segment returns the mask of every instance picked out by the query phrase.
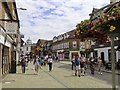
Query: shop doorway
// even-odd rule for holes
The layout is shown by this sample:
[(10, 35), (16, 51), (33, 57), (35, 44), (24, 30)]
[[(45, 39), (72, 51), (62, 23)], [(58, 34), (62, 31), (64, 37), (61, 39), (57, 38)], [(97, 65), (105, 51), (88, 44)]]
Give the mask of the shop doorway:
[(104, 52), (101, 52), (101, 57), (103, 65), (105, 66), (104, 54)]

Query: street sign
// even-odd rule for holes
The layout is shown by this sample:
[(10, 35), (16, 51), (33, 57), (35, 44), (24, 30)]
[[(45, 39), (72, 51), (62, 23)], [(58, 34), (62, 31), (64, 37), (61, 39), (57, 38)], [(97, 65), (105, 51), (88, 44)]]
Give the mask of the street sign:
[(7, 22), (6, 25), (6, 33), (11, 34), (17, 34), (18, 26), (19, 25), (15, 22)]

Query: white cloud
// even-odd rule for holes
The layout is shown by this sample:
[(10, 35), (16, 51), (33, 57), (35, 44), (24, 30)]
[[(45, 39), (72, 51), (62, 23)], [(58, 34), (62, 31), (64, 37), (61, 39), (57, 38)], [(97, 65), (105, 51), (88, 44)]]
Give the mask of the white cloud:
[(28, 9), (25, 11), (18, 10), (19, 19), (20, 19), (21, 28), (19, 29), (22, 31), (20, 32), (25, 34), (25, 40), (31, 37), (32, 41), (35, 42), (40, 38), (45, 39), (52, 39), (53, 37), (58, 35), (69, 31), (75, 29), (76, 24), (81, 22), (81, 20), (88, 19), (89, 19), (89, 15), (92, 11), (93, 8), (101, 8), (101, 7), (106, 5), (109, 4), (110, 0), (25, 0), (27, 1), (20, 0), (16, 0), (17, 2), (17, 6), (18, 8), (22, 7)]

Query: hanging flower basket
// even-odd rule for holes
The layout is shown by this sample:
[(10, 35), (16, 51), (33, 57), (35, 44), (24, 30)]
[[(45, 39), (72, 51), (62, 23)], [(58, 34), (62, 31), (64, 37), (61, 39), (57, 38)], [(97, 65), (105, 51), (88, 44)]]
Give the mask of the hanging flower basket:
[(120, 20), (115, 20), (113, 19), (109, 21), (107, 26), (106, 29), (106, 34), (110, 36), (116, 36), (116, 37), (120, 35)]
[(118, 7), (116, 7), (112, 9), (109, 13), (105, 14), (104, 14), (99, 18), (98, 18), (93, 21), (89, 20), (80, 21), (82, 22), (75, 27), (77, 27), (76, 29), (77, 35), (78, 35), (80, 39), (85, 39), (94, 40), (98, 43), (103, 43), (107, 41), (109, 35), (110, 36), (112, 35), (120, 37), (120, 6)]

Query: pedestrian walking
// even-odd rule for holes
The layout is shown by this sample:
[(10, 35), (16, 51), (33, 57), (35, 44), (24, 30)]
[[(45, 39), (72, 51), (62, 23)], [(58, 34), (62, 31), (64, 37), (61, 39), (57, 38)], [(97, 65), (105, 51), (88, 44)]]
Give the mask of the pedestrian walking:
[(25, 73), (26, 61), (24, 56), (22, 56), (21, 63), (22, 73)]
[(98, 66), (98, 73), (102, 75), (101, 69), (102, 65), (102, 59), (99, 57), (97, 62)]
[(83, 77), (86, 72), (87, 64), (86, 59), (84, 55), (82, 55), (81, 60), (81, 69)]
[(75, 59), (75, 75), (76, 77), (78, 74), (79, 78), (81, 74), (80, 67), (80, 59), (78, 55)]
[(94, 58), (92, 56), (90, 59), (90, 66), (91, 74), (94, 75), (95, 67), (94, 63), (95, 65)]
[(48, 56), (47, 54), (44, 58), (44, 64), (46, 67), (48, 60)]
[(49, 73), (52, 69), (53, 60), (51, 56), (48, 57), (48, 61)]
[(81, 71), (81, 75), (84, 76), (85, 72), (85, 63), (84, 59), (81, 58), (80, 63)]
[(35, 65), (35, 71), (37, 75), (40, 67), (40, 61), (39, 56), (35, 56), (37, 57), (34, 59), (33, 65)]
[(74, 55), (71, 61), (72, 65), (72, 70), (75, 69), (75, 57)]

